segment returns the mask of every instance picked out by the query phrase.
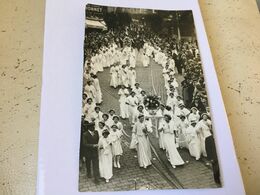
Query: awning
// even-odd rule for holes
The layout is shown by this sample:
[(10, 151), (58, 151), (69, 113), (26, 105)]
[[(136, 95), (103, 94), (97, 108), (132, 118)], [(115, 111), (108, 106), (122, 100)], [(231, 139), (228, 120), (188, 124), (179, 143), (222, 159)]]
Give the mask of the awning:
[(107, 27), (104, 21), (100, 20), (102, 21), (94, 20), (86, 19), (86, 27), (88, 28), (92, 28), (104, 30), (107, 30)]

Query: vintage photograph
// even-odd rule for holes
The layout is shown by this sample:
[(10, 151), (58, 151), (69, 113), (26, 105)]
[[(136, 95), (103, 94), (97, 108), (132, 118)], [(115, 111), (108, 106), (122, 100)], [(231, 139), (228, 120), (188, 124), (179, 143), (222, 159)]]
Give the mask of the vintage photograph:
[(111, 7), (88, 4), (86, 8), (83, 77), (81, 130), (79, 168), (79, 192), (117, 191), (140, 190), (217, 188), (221, 187), (221, 178), (214, 138), (214, 131), (217, 131), (212, 124), (206, 85), (203, 73), (203, 67), (207, 62), (201, 61), (192, 11), (188, 10), (159, 10), (116, 7)]

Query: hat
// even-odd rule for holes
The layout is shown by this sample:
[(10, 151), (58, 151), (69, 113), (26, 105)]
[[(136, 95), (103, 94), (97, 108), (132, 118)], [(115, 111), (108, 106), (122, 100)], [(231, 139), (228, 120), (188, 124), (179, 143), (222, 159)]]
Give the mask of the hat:
[(198, 109), (196, 107), (192, 107), (191, 110), (193, 110), (193, 109), (197, 111)]
[(191, 124), (195, 124), (198, 123), (194, 120), (191, 120), (190, 122)]
[(111, 126), (111, 128), (117, 128), (118, 130), (118, 126), (114, 124), (114, 125)]
[(111, 109), (108, 111), (109, 113), (113, 111), (114, 112), (116, 111), (112, 109)]
[(102, 135), (106, 135), (105, 134), (109, 135), (110, 134), (108, 130), (106, 129), (105, 128), (102, 132)]
[(141, 113), (138, 117), (139, 120), (141, 118), (145, 116), (142, 114)]
[(179, 103), (178, 107), (179, 106), (180, 107), (185, 105), (183, 103)]
[(201, 116), (202, 118), (205, 114), (208, 118), (208, 114), (206, 113), (202, 113)]
[(139, 109), (140, 107), (144, 108), (144, 106), (142, 105), (140, 105), (136, 108)]
[(94, 130), (95, 128), (95, 123), (86, 123), (86, 129), (89, 130)]

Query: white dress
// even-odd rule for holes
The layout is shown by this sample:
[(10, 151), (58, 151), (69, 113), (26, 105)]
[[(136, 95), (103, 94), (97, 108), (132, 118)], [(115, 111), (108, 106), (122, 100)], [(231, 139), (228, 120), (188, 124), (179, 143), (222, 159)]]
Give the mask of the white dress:
[(130, 83), (130, 86), (133, 88), (136, 82), (136, 71), (134, 70), (129, 70), (128, 74), (128, 78)]
[(163, 134), (164, 134), (163, 137), (165, 147), (167, 154), (167, 155), (172, 166), (181, 165), (185, 164), (179, 153), (176, 146), (175, 141), (175, 137), (174, 133), (175, 127), (172, 121), (171, 120), (168, 124), (165, 120), (162, 124)]
[(181, 147), (189, 149), (186, 136), (185, 134), (187, 127), (188, 129), (189, 123), (187, 119), (182, 120), (180, 119), (179, 119), (177, 124), (178, 132), (179, 140), (178, 138), (179, 146)]
[(120, 116), (123, 118), (129, 118), (128, 107), (128, 105), (126, 103), (127, 98), (126, 95), (128, 93), (127, 89), (120, 89), (118, 93), (120, 96), (119, 100), (120, 106)]
[(102, 101), (102, 94), (98, 78), (94, 78), (96, 79), (93, 79), (93, 85), (95, 89), (95, 97), (96, 103), (100, 104)]
[(137, 108), (138, 102), (138, 98), (136, 96), (132, 97), (133, 96), (129, 96), (126, 98), (126, 102), (128, 106), (128, 111), (129, 119), (130, 123), (134, 123), (135, 121), (135, 116)]
[(196, 126), (196, 131), (198, 132), (198, 136), (200, 140), (200, 143), (202, 154), (204, 157), (207, 157), (206, 149), (205, 145), (205, 141), (207, 137), (211, 135), (210, 128), (212, 123), (211, 122), (209, 119), (206, 121), (205, 122), (202, 118), (202, 120), (200, 120), (198, 124)]
[(99, 165), (100, 177), (107, 179), (109, 179), (113, 176), (112, 167), (112, 148), (110, 144), (110, 138), (105, 138), (102, 136), (99, 141), (98, 146), (99, 144)]
[(110, 82), (110, 86), (114, 87), (115, 89), (118, 85), (118, 78), (117, 71), (116, 67), (112, 66), (110, 69), (111, 78)]
[(123, 135), (121, 130), (117, 130), (115, 131), (111, 130), (110, 133), (110, 138), (112, 145), (112, 152), (113, 156), (120, 155), (122, 155), (123, 152), (121, 144), (121, 139), (122, 135)]
[(186, 130), (185, 135), (187, 141), (190, 154), (190, 155), (194, 157), (198, 160), (200, 158), (201, 154), (201, 147), (200, 140), (197, 134), (196, 129), (196, 128), (190, 125)]
[(133, 133), (136, 137), (136, 141), (137, 147), (136, 146), (137, 151), (138, 159), (139, 166), (142, 167), (146, 168), (147, 166), (151, 165), (151, 158), (152, 158), (151, 154), (151, 150), (150, 143), (148, 137), (143, 131), (145, 128), (146, 130), (146, 126), (144, 122), (142, 123), (138, 121), (139, 122), (136, 122), (133, 128)]

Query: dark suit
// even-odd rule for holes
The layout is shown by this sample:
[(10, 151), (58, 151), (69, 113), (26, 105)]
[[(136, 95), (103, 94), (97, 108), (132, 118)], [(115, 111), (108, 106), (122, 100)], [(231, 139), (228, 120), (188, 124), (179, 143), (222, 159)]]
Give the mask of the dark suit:
[(85, 148), (84, 153), (86, 154), (84, 154), (86, 158), (86, 163), (87, 173), (90, 177), (91, 173), (91, 164), (92, 162), (93, 171), (93, 175), (96, 181), (99, 177), (99, 165), (98, 152), (98, 148), (93, 146), (96, 144), (98, 144), (99, 138), (98, 132), (97, 131), (93, 131), (93, 135), (87, 130), (83, 135), (83, 144)]

